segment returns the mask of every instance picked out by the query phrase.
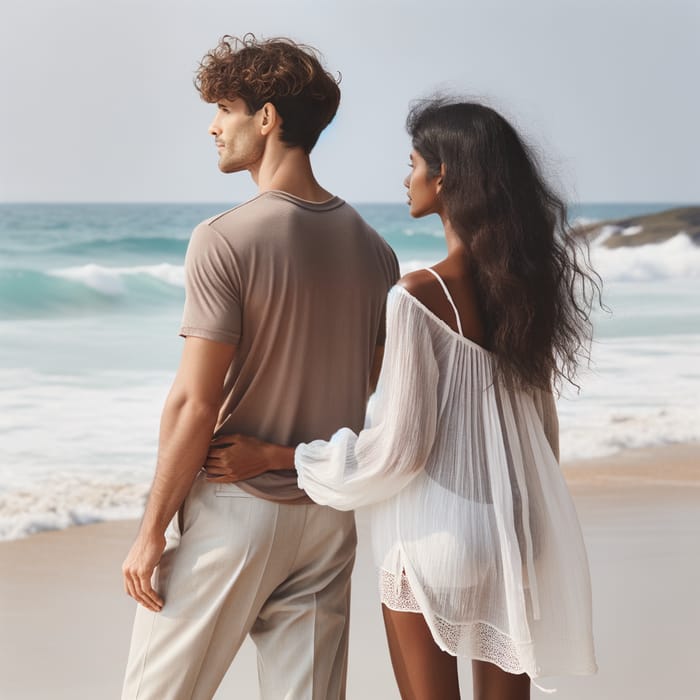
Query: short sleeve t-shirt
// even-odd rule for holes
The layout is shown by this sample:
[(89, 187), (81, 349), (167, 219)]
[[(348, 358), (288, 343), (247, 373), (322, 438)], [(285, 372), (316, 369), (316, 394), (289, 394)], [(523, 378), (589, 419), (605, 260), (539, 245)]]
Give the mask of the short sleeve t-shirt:
[[(322, 203), (309, 202), (279, 191), (268, 191), (195, 227), (185, 259), (186, 300), (180, 334), (236, 345), (235, 357), (225, 379), (224, 397), (216, 429), (217, 436), (238, 433), (256, 436), (267, 441), (292, 446), (315, 439), (327, 439), (343, 425), (356, 431), (362, 429), (368, 394), (368, 379), (376, 346), (383, 344), (385, 303), (388, 291), (399, 277), (398, 263), (392, 249), (347, 203), (336, 197)], [(288, 503), (312, 502), (298, 487), (295, 470), (264, 473), (238, 485), (246, 491), (269, 500)]]

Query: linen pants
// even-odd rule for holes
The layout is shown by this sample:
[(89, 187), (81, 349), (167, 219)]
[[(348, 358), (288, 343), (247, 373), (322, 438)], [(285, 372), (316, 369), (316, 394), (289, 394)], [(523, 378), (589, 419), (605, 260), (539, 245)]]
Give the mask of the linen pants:
[(203, 700), (212, 698), (247, 633), (257, 646), (260, 690), (262, 700), (342, 700), (345, 696), (351, 572), (355, 556), (356, 534), (353, 514), (317, 505), (284, 505), (251, 496), (233, 484), (212, 484), (200, 476), (196, 480), (181, 510), (168, 528), (166, 548), (154, 578), (154, 586), (166, 602), (158, 614), (137, 606), (122, 696), (123, 700)]

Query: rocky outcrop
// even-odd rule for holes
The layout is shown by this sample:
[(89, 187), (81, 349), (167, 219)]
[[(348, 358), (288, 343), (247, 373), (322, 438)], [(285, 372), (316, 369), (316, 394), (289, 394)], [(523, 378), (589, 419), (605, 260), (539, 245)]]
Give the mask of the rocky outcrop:
[(576, 227), (576, 231), (588, 237), (592, 241), (597, 239), (601, 245), (610, 248), (638, 246), (663, 242), (680, 233), (686, 233), (696, 245), (700, 245), (700, 207), (683, 207), (646, 215), (618, 220), (602, 221)]

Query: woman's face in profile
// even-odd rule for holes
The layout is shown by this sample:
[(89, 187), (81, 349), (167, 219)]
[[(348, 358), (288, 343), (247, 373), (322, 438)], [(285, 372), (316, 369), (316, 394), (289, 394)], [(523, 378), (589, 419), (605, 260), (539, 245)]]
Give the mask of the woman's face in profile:
[(409, 156), (410, 164), (410, 171), (403, 184), (407, 189), (408, 202), (411, 216), (417, 218), (433, 213), (440, 213), (440, 203), (438, 195), (441, 187), (441, 175), (434, 176), (430, 175), (426, 161), (414, 148)]

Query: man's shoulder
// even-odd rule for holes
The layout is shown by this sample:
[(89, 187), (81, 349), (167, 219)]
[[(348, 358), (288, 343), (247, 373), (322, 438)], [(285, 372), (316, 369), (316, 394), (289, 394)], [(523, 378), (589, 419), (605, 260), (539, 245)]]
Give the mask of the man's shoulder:
[(364, 231), (367, 239), (389, 259), (395, 260), (395, 253), (389, 244), (375, 228), (350, 204), (345, 203), (345, 214), (352, 219), (356, 223), (357, 227)]
[(266, 203), (262, 203), (257, 197), (214, 215), (200, 222), (192, 231), (190, 246), (204, 245), (208, 247), (224, 249), (241, 253), (250, 247), (269, 227), (270, 217), (274, 218), (275, 214)]
[(251, 221), (264, 216), (270, 212), (269, 202), (263, 201), (260, 194), (246, 201), (219, 213), (207, 219), (199, 225), (204, 225), (220, 233), (226, 234), (237, 229), (244, 223), (249, 225)]

